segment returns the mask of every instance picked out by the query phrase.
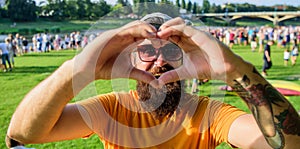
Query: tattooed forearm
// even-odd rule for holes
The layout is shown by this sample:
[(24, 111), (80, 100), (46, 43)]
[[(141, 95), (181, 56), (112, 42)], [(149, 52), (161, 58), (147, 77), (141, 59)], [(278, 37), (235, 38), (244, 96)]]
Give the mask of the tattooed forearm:
[(234, 82), (235, 82), (233, 86), (234, 91), (245, 101), (252, 112), (261, 130), (269, 144), (274, 148), (283, 148), (284, 144), (284, 139), (281, 133), (275, 125), (273, 115), (272, 108), (270, 102), (267, 97), (266, 91), (268, 91), (266, 89), (268, 85), (259, 84), (251, 85), (250, 80), (245, 74), (242, 79), (234, 80)]
[[(246, 75), (239, 79), (234, 80), (232, 87), (235, 92), (245, 101), (249, 108), (252, 112), (261, 130), (269, 144), (274, 148), (283, 148), (285, 143), (283, 134), (288, 135), (296, 135), (300, 136), (300, 118), (298, 114), (291, 104), (286, 100), (284, 96), (279, 93), (275, 88), (265, 81), (259, 81), (261, 76), (254, 67), (253, 73), (257, 78), (250, 78)], [(253, 80), (257, 81), (255, 84)]]
[(300, 121), (299, 116), (293, 107), (289, 106), (289, 108), (285, 110), (278, 115), (275, 115), (275, 116), (278, 121), (277, 126), (282, 129), (285, 134), (292, 135), (296, 135), (300, 136)]

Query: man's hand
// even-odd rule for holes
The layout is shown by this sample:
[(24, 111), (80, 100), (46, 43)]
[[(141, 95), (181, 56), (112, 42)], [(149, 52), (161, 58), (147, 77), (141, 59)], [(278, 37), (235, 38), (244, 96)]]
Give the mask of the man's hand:
[(176, 18), (169, 21), (162, 25), (158, 33), (158, 37), (163, 39), (168, 40), (178, 45), (185, 51), (186, 55), (184, 58), (183, 66), (175, 70), (165, 73), (159, 79), (165, 83), (170, 82), (181, 79), (188, 79), (192, 78), (205, 79), (215, 79), (222, 80), (228, 83), (228, 76), (232, 77), (232, 73), (235, 68), (237, 63), (246, 63), (240, 58), (236, 55), (226, 46), (208, 33), (203, 31), (198, 30), (190, 26), (185, 25), (184, 21), (180, 18)]
[(137, 69), (132, 65), (130, 57), (130, 53), (132, 52), (132, 48), (139, 44), (142, 40), (147, 39), (155, 38), (157, 30), (152, 26), (144, 22), (140, 21), (137, 21), (130, 23), (125, 26), (118, 29), (112, 30), (105, 32), (98, 37), (91, 43), (78, 55), (74, 58), (75, 62), (74, 72), (79, 73), (86, 79), (90, 79), (89, 81), (100, 79), (129, 78), (140, 80), (149, 83), (156, 79), (150, 73)]
[(228, 85), (232, 86), (234, 90), (247, 104), (256, 120), (259, 127), (268, 143), (274, 148), (281, 148), (285, 147), (290, 148), (295, 144), (299, 144), (299, 130), (300, 118), (293, 106), (271, 85), (259, 74), (253, 65), (246, 62), (238, 56), (233, 53), (228, 47), (207, 33), (185, 25), (183, 19), (177, 18), (167, 22), (161, 26), (158, 36), (163, 39), (171, 41), (181, 47), (186, 53), (182, 67), (165, 73), (158, 79), (164, 83), (170, 82), (181, 79), (193, 78), (204, 79), (215, 79), (225, 81)]

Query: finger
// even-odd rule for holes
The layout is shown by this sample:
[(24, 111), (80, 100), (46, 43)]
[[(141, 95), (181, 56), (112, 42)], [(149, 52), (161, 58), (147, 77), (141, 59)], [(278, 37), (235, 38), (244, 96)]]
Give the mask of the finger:
[(183, 36), (183, 26), (169, 26), (167, 27), (163, 27), (163, 29), (161, 29), (161, 30), (157, 32), (157, 36), (162, 39), (169, 40), (169, 38), (173, 36), (177, 36), (179, 37)]
[(160, 30), (163, 30), (171, 26), (182, 25), (186, 24), (185, 23), (185, 22), (182, 18), (178, 17), (176, 18), (175, 18), (166, 22), (165, 23), (161, 25)]
[(159, 77), (158, 80), (160, 83), (164, 82), (162, 83), (167, 83), (174, 82), (180, 80), (188, 79), (197, 78), (196, 72), (193, 76), (185, 67), (181, 66), (183, 67), (180, 67), (176, 69), (166, 72)]
[(138, 38), (154, 38), (156, 37), (156, 33), (157, 31), (155, 27), (149, 24), (143, 22), (139, 24), (132, 27), (131, 28), (129, 32), (133, 37)]
[(116, 37), (120, 42), (119, 45), (122, 44), (122, 46), (131, 44), (137, 41), (144, 40), (142, 39), (155, 38), (156, 36), (156, 34), (157, 30), (152, 26), (143, 22), (138, 22), (140, 23), (135, 23), (125, 26), (127, 27), (120, 28)]
[(129, 78), (132, 79), (139, 81), (146, 82), (144, 83), (149, 83), (149, 84), (156, 80), (156, 78), (150, 73), (146, 71), (143, 71), (134, 67), (133, 66), (132, 72), (131, 70)]

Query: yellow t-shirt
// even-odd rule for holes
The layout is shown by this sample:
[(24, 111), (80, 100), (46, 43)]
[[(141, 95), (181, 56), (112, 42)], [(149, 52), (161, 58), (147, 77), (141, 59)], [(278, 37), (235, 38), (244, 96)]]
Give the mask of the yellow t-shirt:
[(228, 143), (228, 132), (232, 123), (236, 118), (246, 113), (234, 107), (215, 100), (210, 100), (206, 97), (200, 97), (193, 95), (185, 96), (191, 100), (181, 100), (177, 109), (171, 117), (160, 120), (155, 119), (150, 113), (142, 110), (139, 103), (137, 94), (134, 90), (127, 93), (113, 93), (102, 95), (78, 102), (79, 110), (88, 126), (97, 134), (103, 143), (104, 147), (109, 149), (114, 148), (176, 148), (180, 149), (185, 148), (193, 148), (210, 149), (214, 148), (223, 142)]

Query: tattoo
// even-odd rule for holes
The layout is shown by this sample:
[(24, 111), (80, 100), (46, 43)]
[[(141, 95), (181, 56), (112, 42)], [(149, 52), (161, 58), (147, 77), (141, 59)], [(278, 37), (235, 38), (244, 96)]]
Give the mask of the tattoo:
[[(251, 80), (245, 74), (241, 79), (235, 80), (234, 79), (234, 84), (232, 87), (235, 92), (246, 102), (249, 108), (252, 112), (258, 124), (268, 143), (274, 148), (283, 148), (284, 144), (284, 139), (279, 127), (275, 125), (273, 113), (271, 104), (280, 105), (279, 102), (284, 102), (284, 100), (282, 96), (277, 92), (275, 88), (268, 84), (251, 84)], [(259, 74), (254, 67), (253, 72), (253, 73), (258, 74)]]
[[(238, 93), (239, 96), (245, 100), (247, 104), (250, 103), (256, 105), (254, 106), (259, 106), (264, 105), (269, 103), (267, 102), (274, 104), (278, 106), (280, 106), (280, 103), (285, 103), (284, 97), (273, 87), (269, 84), (264, 84), (266, 85), (260, 84), (255, 84), (251, 85), (250, 80), (245, 74), (242, 79), (238, 81), (239, 80), (234, 80), (234, 82), (235, 82), (233, 87), (234, 91)], [(253, 73), (259, 75), (260, 75), (258, 71), (254, 68), (253, 69)]]
[(282, 129), (285, 134), (293, 135), (297, 135), (300, 136), (300, 120), (299, 116), (295, 110), (290, 105), (289, 108), (285, 110), (278, 115), (275, 115), (276, 119), (279, 121), (277, 125), (278, 127)]
[(268, 104), (268, 100), (264, 97), (265, 93), (264, 92), (266, 87), (265, 86), (261, 84), (253, 85), (249, 87), (248, 86), (250, 85), (250, 81), (248, 77), (245, 74), (241, 81), (234, 80), (235, 84), (234, 83), (233, 89), (239, 96), (245, 100), (247, 104), (252, 104), (255, 106), (260, 106)]
[[(252, 112), (258, 124), (268, 143), (274, 148), (284, 148), (285, 141), (282, 133), (289, 135), (295, 135), (300, 136), (300, 118), (297, 112), (285, 98), (282, 94), (281, 94), (273, 87), (269, 83), (264, 84), (260, 83), (256, 84), (251, 83), (251, 80), (245, 75), (240, 79), (234, 80), (234, 84), (232, 87), (235, 92), (246, 102), (249, 108)], [(259, 76), (261, 76), (259, 72), (253, 67), (253, 73)], [(278, 115), (273, 115), (275, 114), (272, 112), (279, 113)]]

